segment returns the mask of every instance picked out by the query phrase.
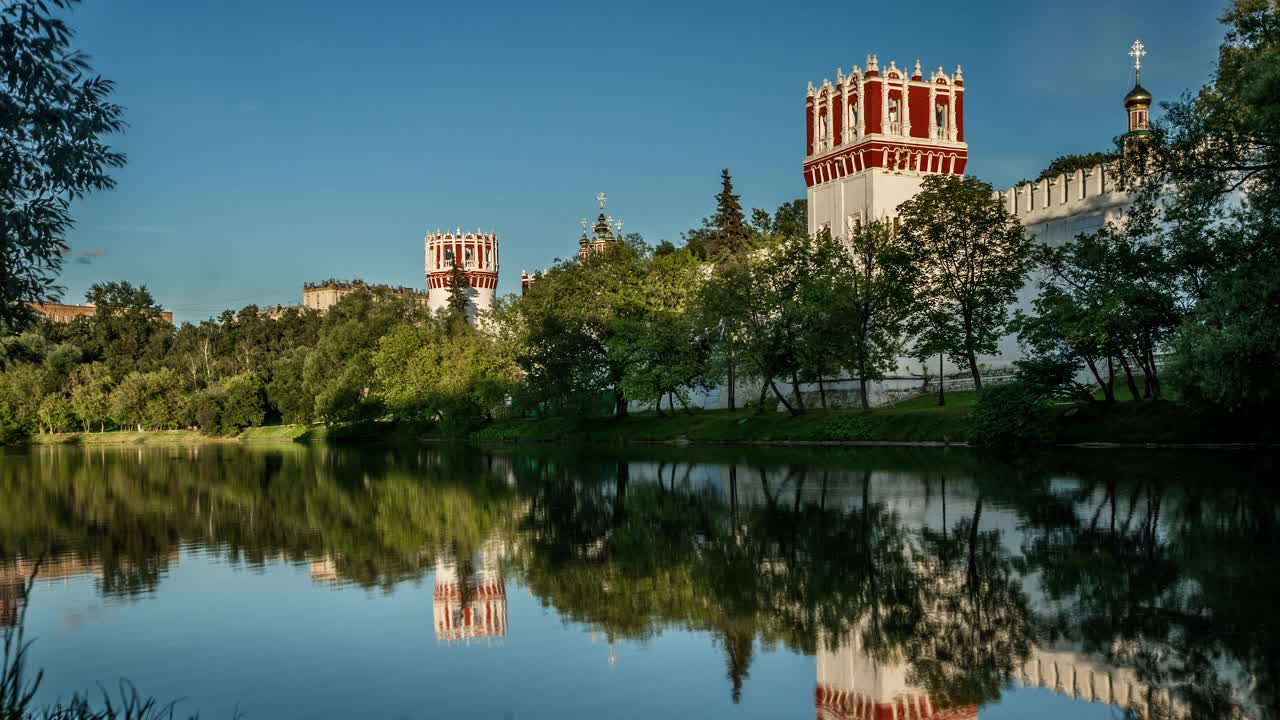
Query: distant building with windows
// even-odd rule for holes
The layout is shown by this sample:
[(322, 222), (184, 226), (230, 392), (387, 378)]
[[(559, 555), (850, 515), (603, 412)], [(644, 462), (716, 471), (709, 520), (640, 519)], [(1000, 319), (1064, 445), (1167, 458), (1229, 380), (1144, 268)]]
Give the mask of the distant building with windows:
[[(428, 302), (427, 292), (413, 288), (401, 286), (371, 285), (361, 280), (342, 281), (331, 279), (313, 283), (304, 283), (302, 307), (324, 314), (344, 297), (361, 289), (378, 290), (411, 300), (425, 306)], [(284, 307), (268, 312), (269, 316), (276, 317), (283, 316)]]
[[(69, 323), (80, 317), (91, 317), (95, 315), (97, 308), (92, 304), (31, 303), (30, 307), (40, 316), (49, 321), (57, 323)], [(163, 309), (160, 314), (163, 320), (171, 324), (173, 323), (173, 313)]]

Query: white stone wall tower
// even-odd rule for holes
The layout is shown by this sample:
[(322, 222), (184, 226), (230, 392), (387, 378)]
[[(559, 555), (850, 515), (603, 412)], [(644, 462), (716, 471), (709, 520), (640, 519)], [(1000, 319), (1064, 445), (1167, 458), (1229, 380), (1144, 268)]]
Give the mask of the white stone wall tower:
[(474, 319), (477, 312), (484, 312), (491, 309), (495, 301), (499, 269), (499, 246), (496, 233), (479, 231), (458, 230), (428, 233), (424, 239), (425, 267), (429, 306), (433, 312), (447, 306), (455, 265), (466, 274), (470, 287), (471, 307), (468, 318)]

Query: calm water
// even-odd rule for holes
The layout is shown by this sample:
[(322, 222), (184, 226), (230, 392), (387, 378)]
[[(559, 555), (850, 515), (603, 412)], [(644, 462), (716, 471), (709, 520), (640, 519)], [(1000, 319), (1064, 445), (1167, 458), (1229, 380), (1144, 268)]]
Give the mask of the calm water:
[[(563, 449), (353, 449), (231, 446), (191, 448), (37, 448), (0, 455), (0, 622), (11, 627), (24, 608), (34, 662), (47, 669), (41, 696), (45, 701), (123, 679), (206, 718), (230, 717), (237, 706), (250, 718), (944, 718), (1277, 717), (1280, 641), (1274, 606), (1280, 598), (1280, 497), (1274, 489), (1275, 458), (1252, 455), (1089, 452), (1003, 460), (957, 451), (655, 449), (607, 453)], [(22, 590), (37, 558), (45, 558), (29, 595)]]

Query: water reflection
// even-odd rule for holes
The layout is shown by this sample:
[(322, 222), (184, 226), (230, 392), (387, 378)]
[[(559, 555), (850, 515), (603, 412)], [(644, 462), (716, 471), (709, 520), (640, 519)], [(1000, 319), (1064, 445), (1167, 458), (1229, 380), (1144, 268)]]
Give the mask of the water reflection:
[(443, 643), (498, 643), (508, 634), (507, 583), (514, 579), (557, 616), (614, 641), (650, 641), (663, 630), (703, 633), (718, 647), (724, 663), (724, 689), (733, 703), (751, 704), (751, 673), (759, 653), (780, 648), (817, 657), (814, 710), (819, 718), (974, 718), (1023, 685), (1114, 707), (1134, 717), (1276, 717), (1280, 649), (1269, 602), (1276, 596), (1277, 497), (1267, 484), (1276, 467), (1267, 456), (1081, 454), (1003, 461), (957, 452), (649, 450), (641, 454), (591, 454), (560, 449), (363, 451), (285, 447), (267, 451), (228, 447), (127, 450), (38, 448), (0, 460), (0, 622), (13, 623), (34, 558), (47, 557), (43, 579), (92, 574), (103, 597), (130, 598), (161, 591), (183, 548), (195, 548), (249, 568), (281, 561), (307, 567), (314, 583), (388, 589), (432, 575), (434, 636)]

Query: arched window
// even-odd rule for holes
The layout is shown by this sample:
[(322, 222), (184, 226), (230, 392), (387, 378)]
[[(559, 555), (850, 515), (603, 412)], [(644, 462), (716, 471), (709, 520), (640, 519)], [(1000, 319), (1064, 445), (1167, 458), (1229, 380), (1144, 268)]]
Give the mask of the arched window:
[(935, 139), (945, 139), (948, 137), (947, 126), (948, 113), (946, 104), (942, 103), (938, 103), (935, 107)]
[(853, 137), (857, 137), (861, 135), (861, 125), (859, 111), (859, 107), (856, 98), (850, 100), (848, 111), (849, 111), (849, 122), (850, 132)]
[(900, 111), (901, 101), (899, 98), (891, 98), (888, 111), (889, 121), (889, 134), (901, 134), (902, 123), (901, 122), (901, 109)]
[(820, 145), (823, 149), (829, 147), (829, 121), (825, 113), (822, 116), (820, 123), (820, 133), (819, 137)]

